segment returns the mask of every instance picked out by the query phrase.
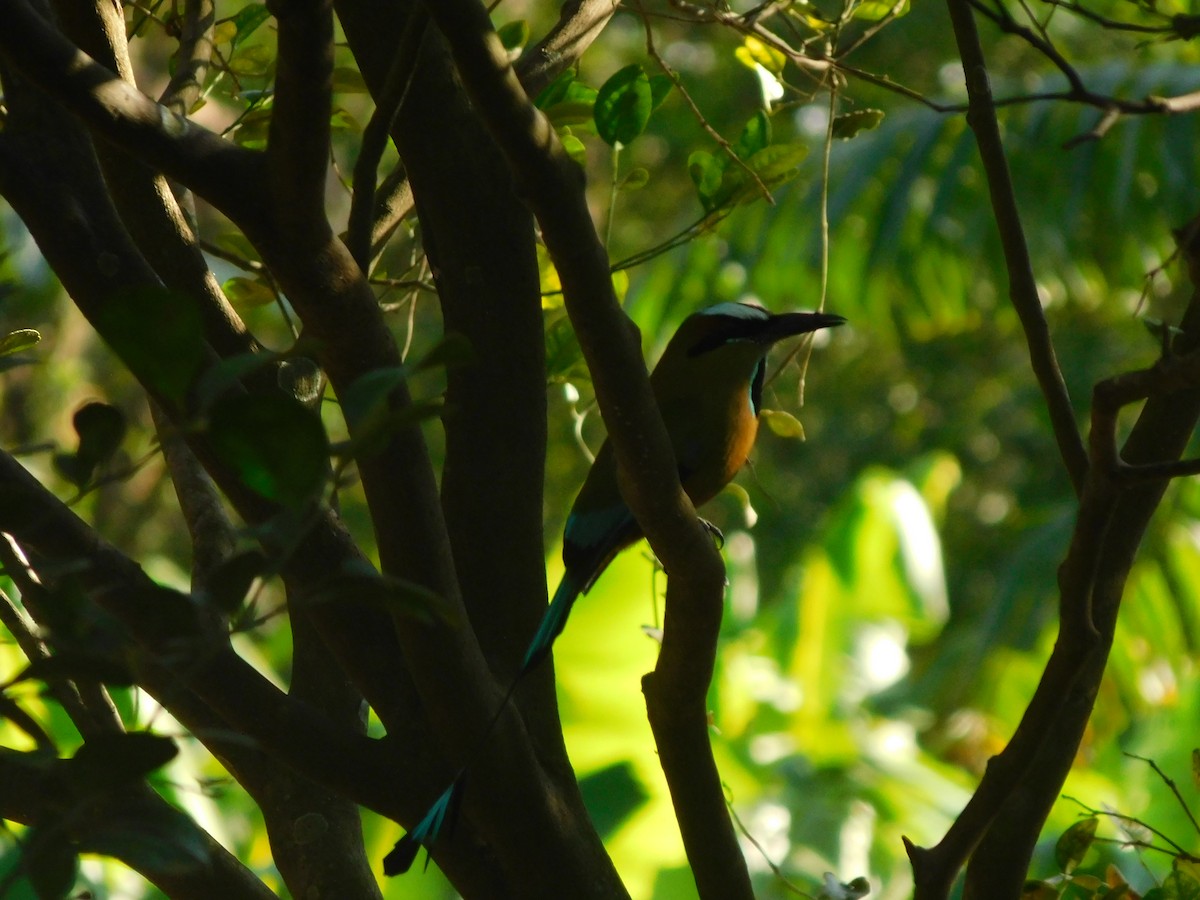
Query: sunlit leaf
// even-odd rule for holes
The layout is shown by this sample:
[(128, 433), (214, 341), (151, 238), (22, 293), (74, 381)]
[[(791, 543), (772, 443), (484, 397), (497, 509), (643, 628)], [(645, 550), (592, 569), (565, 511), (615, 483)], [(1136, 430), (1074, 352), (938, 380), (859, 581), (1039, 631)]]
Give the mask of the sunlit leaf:
[(633, 64), (618, 71), (603, 84), (596, 97), (594, 114), (597, 131), (602, 140), (611, 145), (627, 145), (643, 132), (649, 120), (653, 107), (653, 98), (649, 78), (639, 64)]
[(529, 39), (530, 29), (527, 21), (522, 19), (507, 23), (497, 30), (497, 35), (503, 47), (509, 51), (518, 50), (524, 46)]
[(735, 154), (744, 159), (748, 159), (756, 153), (770, 145), (772, 132), (770, 118), (765, 111), (759, 110), (745, 125), (734, 148)]
[(667, 75), (660, 73), (649, 77), (652, 100), (652, 109), (656, 109), (663, 104), (675, 86), (674, 81)]
[(781, 51), (768, 45), (755, 36), (747, 36), (742, 45), (735, 50), (735, 55), (738, 60), (748, 67), (752, 69), (758, 64), (777, 76), (781, 74), (786, 63), (787, 58)]
[(906, 14), (910, 7), (909, 0), (871, 0), (867, 0), (855, 7), (853, 17), (865, 21), (878, 21), (888, 17), (898, 17)]
[(276, 301), (277, 296), (273, 288), (262, 279), (236, 276), (225, 281), (222, 286), (222, 290), (235, 308), (244, 309), (272, 304)]
[(42, 339), (39, 332), (33, 329), (19, 329), (0, 337), (0, 357), (18, 353), (33, 347)]
[(861, 132), (875, 129), (882, 122), (884, 115), (883, 110), (873, 109), (862, 109), (839, 115), (835, 117), (832, 128), (832, 133), (835, 138), (844, 139), (851, 139)]
[(778, 410), (763, 409), (760, 413), (760, 418), (775, 435), (788, 439), (805, 440), (805, 434), (803, 426), (799, 419), (786, 411)]
[(218, 458), (230, 468), (244, 485), (262, 496), (292, 508), (301, 506), (318, 496), (327, 478), (329, 449), (326, 433), (318, 418), (293, 398), (279, 394), (235, 395), (224, 397), (213, 406), (208, 423), (208, 437)]
[(254, 77), (265, 76), (273, 69), (275, 61), (275, 55), (272, 48), (264, 44), (256, 44), (238, 50), (228, 63), (229, 69), (235, 74), (242, 77)]
[(1061, 835), (1055, 845), (1055, 859), (1060, 871), (1069, 875), (1081, 862), (1094, 842), (1099, 819), (1093, 816), (1077, 821)]

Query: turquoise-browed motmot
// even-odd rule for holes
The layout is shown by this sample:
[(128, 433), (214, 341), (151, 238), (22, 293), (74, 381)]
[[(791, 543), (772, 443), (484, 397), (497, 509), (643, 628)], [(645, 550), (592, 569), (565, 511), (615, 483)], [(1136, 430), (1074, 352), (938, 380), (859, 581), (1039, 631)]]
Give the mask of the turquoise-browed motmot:
[[(696, 508), (713, 498), (745, 464), (756, 437), (764, 383), (766, 354), (781, 339), (844, 323), (843, 317), (821, 313), (770, 314), (760, 306), (744, 303), (721, 303), (687, 317), (669, 342), (649, 380), (673, 447), (682, 486)], [(564, 575), (522, 660), (522, 664), (504, 700), (506, 705), (518, 681), (548, 655), (556, 638), (562, 631), (575, 599), (589, 589), (613, 558), (644, 535), (619, 491), (616, 462), (610, 443), (604, 442), (568, 515), (563, 541)], [(452, 816), (462, 789), (464, 768), (416, 827), (406, 834), (384, 861), (385, 874), (407, 872), (420, 846), (431, 846)]]

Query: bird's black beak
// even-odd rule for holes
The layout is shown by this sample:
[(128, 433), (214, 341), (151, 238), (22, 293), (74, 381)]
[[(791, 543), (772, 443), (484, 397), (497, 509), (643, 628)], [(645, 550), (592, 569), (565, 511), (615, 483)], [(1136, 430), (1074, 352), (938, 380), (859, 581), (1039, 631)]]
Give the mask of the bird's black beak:
[(767, 343), (773, 343), (788, 337), (812, 332), (825, 328), (837, 326), (845, 323), (846, 319), (842, 316), (824, 313), (793, 312), (773, 315), (766, 321), (757, 339)]

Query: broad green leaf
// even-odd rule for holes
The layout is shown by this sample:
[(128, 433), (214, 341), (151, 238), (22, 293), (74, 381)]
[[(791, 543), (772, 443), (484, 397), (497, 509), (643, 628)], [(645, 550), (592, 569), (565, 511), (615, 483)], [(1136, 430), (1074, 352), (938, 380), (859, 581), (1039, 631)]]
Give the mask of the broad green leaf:
[(510, 52), (521, 49), (529, 39), (530, 29), (528, 22), (522, 19), (507, 23), (497, 30), (497, 35), (503, 47)]
[(769, 187), (778, 184), (795, 176), (800, 165), (807, 156), (809, 149), (807, 145), (799, 142), (789, 142), (769, 146), (757, 152), (748, 160), (748, 164)]
[(580, 139), (571, 134), (563, 134), (560, 139), (564, 149), (570, 157), (582, 166), (586, 164), (587, 160), (587, 155), (586, 148)]
[(1091, 816), (1074, 823), (1060, 836), (1055, 846), (1055, 860), (1061, 872), (1069, 875), (1080, 865), (1095, 839), (1098, 822), (1097, 817)]
[(627, 762), (617, 762), (591, 773), (579, 780), (579, 788), (593, 824), (600, 836), (605, 838), (613, 834), (624, 821), (645, 804), (650, 796), (638, 778), (633, 766)]
[(392, 394), (404, 381), (410, 369), (402, 366), (381, 369), (370, 372), (357, 379), (340, 399), (344, 415), (352, 436), (349, 443), (335, 449), (339, 457), (353, 456), (361, 459), (377, 452), (398, 430), (439, 414), (441, 410), (441, 399), (413, 403), (406, 407), (393, 407)]
[(181, 402), (201, 366), (206, 354), (199, 308), (191, 298), (159, 287), (145, 287), (110, 296), (96, 315), (96, 325), (102, 336), (134, 374), (146, 387), (174, 402)]
[(648, 182), (650, 177), (648, 170), (642, 167), (636, 167), (626, 174), (619, 182), (618, 187), (620, 190), (631, 191), (638, 190), (645, 186)]
[(799, 419), (787, 412), (779, 410), (763, 409), (760, 414), (760, 418), (774, 434), (780, 437), (804, 441), (805, 435), (803, 426)]
[(257, 44), (238, 50), (229, 61), (228, 65), (230, 70), (236, 75), (243, 77), (259, 77), (267, 75), (273, 68), (275, 61), (275, 55), (273, 49), (265, 44)]
[(601, 87), (596, 97), (594, 114), (597, 131), (602, 140), (611, 145), (627, 145), (644, 131), (653, 107), (653, 97), (648, 76), (639, 64), (633, 64), (618, 71)]
[(748, 159), (758, 152), (768, 147), (771, 142), (772, 129), (769, 115), (763, 110), (759, 110), (745, 125), (734, 148), (735, 152), (739, 158)]
[(832, 133), (833, 137), (846, 140), (851, 139), (861, 132), (875, 129), (882, 121), (884, 117), (884, 111), (877, 109), (862, 109), (839, 115), (835, 117), (832, 127)]
[(243, 484), (260, 495), (291, 508), (297, 508), (313, 500), (319, 495), (328, 475), (329, 444), (325, 431), (318, 417), (293, 398), (280, 394), (234, 395), (222, 398), (212, 407), (207, 429), (210, 442), (218, 458), (232, 470)]
[(594, 119), (594, 102), (579, 100), (581, 101), (565, 101), (556, 104), (546, 110), (546, 114), (551, 123), (557, 128), (576, 127), (593, 123)]
[(238, 29), (236, 22), (231, 19), (227, 19), (216, 24), (213, 30), (211, 39), (214, 44), (220, 44), (233, 41), (236, 38)]
[(688, 172), (695, 186), (702, 205), (706, 211), (712, 211), (715, 207), (713, 200), (720, 190), (723, 172), (723, 167), (718, 164), (711, 153), (702, 150), (692, 151), (688, 158)]
[(675, 86), (674, 82), (669, 76), (660, 73), (649, 77), (652, 99), (652, 108), (656, 109), (663, 104)]
[(264, 3), (248, 3), (232, 20), (236, 27), (236, 33), (235, 46), (249, 37), (272, 16)]
[(42, 339), (40, 333), (33, 329), (19, 329), (0, 337), (0, 357), (17, 353), (32, 348)]

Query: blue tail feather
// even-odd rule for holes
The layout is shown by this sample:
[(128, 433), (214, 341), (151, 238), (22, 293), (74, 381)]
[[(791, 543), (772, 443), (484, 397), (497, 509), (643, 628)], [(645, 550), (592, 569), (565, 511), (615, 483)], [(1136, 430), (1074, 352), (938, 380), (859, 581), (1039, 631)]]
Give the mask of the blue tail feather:
[(527, 650), (518, 674), (518, 678), (535, 668), (548, 654), (556, 638), (562, 633), (573, 604), (583, 588), (583, 583), (575, 574), (568, 570), (564, 575), (551, 601)]
[(405, 873), (410, 869), (420, 848), (424, 846), (427, 852), (426, 869), (429, 861), (428, 850), (442, 835), (443, 831), (452, 832), (455, 824), (465, 778), (465, 771), (459, 774), (433, 804), (418, 824), (400, 839), (383, 861), (383, 870), (386, 877)]

